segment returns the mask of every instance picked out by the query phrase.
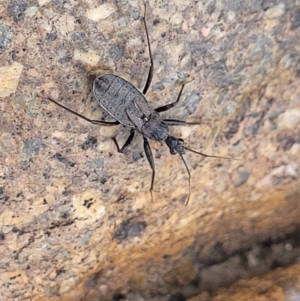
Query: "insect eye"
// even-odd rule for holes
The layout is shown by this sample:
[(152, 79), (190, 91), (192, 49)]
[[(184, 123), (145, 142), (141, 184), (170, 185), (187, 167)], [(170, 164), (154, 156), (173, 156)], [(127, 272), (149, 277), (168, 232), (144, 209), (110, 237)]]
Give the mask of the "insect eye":
[(172, 149), (170, 149), (170, 153), (173, 155), (175, 155), (177, 153), (176, 150)]

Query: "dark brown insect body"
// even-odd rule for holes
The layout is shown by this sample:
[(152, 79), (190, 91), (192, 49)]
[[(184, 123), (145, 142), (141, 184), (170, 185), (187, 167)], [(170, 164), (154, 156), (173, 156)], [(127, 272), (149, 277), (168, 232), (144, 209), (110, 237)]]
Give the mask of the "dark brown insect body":
[(149, 55), (151, 64), (146, 84), (142, 92), (126, 80), (116, 75), (110, 74), (101, 75), (96, 77), (93, 82), (93, 94), (103, 109), (117, 120), (114, 122), (110, 122), (98, 120), (92, 120), (66, 107), (52, 99), (48, 98), (52, 102), (81, 118), (94, 124), (108, 126), (112, 126), (122, 124), (131, 128), (130, 134), (122, 148), (120, 148), (115, 138), (113, 138), (119, 152), (123, 153), (128, 148), (132, 141), (136, 131), (142, 135), (144, 140), (144, 150), (152, 171), (152, 176), (150, 190), (152, 198), (153, 187), (155, 175), (155, 166), (153, 157), (148, 139), (165, 142), (169, 148), (172, 155), (179, 154), (186, 168), (189, 178), (189, 190), (187, 199), (185, 204), (188, 203), (190, 196), (190, 173), (187, 165), (183, 157), (186, 150), (202, 155), (206, 157), (224, 158), (225, 157), (210, 156), (193, 150), (185, 146), (183, 140), (169, 135), (169, 126), (188, 125), (200, 124), (198, 123), (189, 123), (175, 119), (162, 119), (159, 113), (166, 111), (172, 108), (178, 103), (184, 87), (183, 84), (175, 102), (153, 109), (149, 105), (145, 96), (150, 86), (153, 75), (153, 62), (147, 26), (145, 18), (143, 19), (146, 33)]

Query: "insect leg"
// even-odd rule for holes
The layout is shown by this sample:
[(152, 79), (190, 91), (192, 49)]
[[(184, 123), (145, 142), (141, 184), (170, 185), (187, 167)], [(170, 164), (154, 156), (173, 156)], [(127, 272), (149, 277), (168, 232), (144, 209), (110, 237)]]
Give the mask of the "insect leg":
[(134, 128), (133, 130), (132, 128), (129, 136), (121, 149), (120, 149), (116, 139), (115, 137), (112, 138), (116, 146), (119, 153), (124, 153), (130, 145), (131, 144), (135, 134)]
[(145, 8), (143, 20), (146, 33), (148, 49), (150, 61), (150, 67), (147, 79), (145, 86), (143, 90), (143, 94), (146, 94), (151, 84), (152, 79), (153, 77), (154, 67), (151, 48), (150, 42), (147, 25), (146, 20), (146, 5), (145, 3)]
[(181, 88), (176, 101), (172, 103), (159, 107), (154, 110), (157, 112), (163, 112), (168, 110), (174, 107), (179, 101), (185, 85), (184, 83)]
[[(101, 125), (106, 126), (111, 126), (118, 125), (119, 123), (119, 121), (107, 122), (109, 121), (93, 120), (88, 118), (66, 107), (58, 102), (50, 98), (45, 98), (48, 100), (54, 103), (60, 107), (77, 116), (93, 124)], [(38, 96), (42, 98), (44, 97), (40, 96)]]
[(163, 122), (169, 126), (174, 126), (191, 125), (198, 125), (203, 123), (191, 122), (186, 122), (181, 120), (173, 119), (163, 119)]
[(152, 170), (152, 176), (150, 190), (152, 202), (153, 202), (153, 190), (155, 174), (155, 167), (154, 160), (150, 146), (148, 141), (147, 138), (144, 137), (144, 150), (149, 163)]

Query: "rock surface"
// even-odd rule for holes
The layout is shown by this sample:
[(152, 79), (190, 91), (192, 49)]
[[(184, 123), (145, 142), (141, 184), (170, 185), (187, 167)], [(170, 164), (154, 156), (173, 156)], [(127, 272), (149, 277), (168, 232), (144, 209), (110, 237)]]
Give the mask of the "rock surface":
[(143, 152), (142, 139), (138, 135), (125, 155), (117, 153), (111, 137), (116, 136), (122, 145), (129, 133), (127, 128), (95, 126), (77, 117), (37, 95), (47, 95), (89, 118), (111, 120), (91, 95), (91, 75), (104, 70), (112, 70), (142, 89), (147, 78), (150, 64), (142, 19), (144, 7), (140, 1), (13, 0), (0, 3), (0, 170), (0, 300), (153, 300), (300, 300), (299, 267), (300, 249), (300, 182), (299, 178), (300, 144), (300, 2), (295, 0), (283, 1), (175, 1), (157, 0), (148, 2), (146, 16), (153, 54), (155, 73), (147, 98), (153, 108), (176, 100), (182, 81), (194, 79), (186, 85), (178, 106), (162, 114), (168, 118), (203, 122), (200, 126), (171, 128), (172, 135), (183, 138), (188, 147), (211, 155), (232, 157), (240, 160), (205, 158), (189, 151), (184, 157), (191, 172), (191, 198), (188, 206), (183, 205), (188, 193), (188, 175), (179, 157), (170, 155), (166, 147), (156, 142), (151, 143), (156, 165), (156, 174), (153, 203), (149, 192), (151, 171)]

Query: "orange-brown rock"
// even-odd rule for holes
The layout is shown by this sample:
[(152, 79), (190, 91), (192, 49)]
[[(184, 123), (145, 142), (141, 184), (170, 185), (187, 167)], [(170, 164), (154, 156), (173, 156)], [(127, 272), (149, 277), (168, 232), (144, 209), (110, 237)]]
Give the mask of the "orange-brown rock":
[(156, 174), (153, 203), (149, 192), (151, 171), (143, 152), (141, 136), (137, 136), (125, 156), (118, 153), (111, 138), (116, 135), (122, 145), (130, 131), (122, 127), (103, 127), (90, 124), (36, 95), (45, 94), (89, 118), (111, 120), (91, 95), (91, 75), (99, 70), (110, 69), (142, 89), (150, 66), (142, 18), (144, 7), (142, 2), (134, 1), (12, 0), (0, 2), (0, 300), (50, 300), (55, 301), (104, 300), (149, 300), (153, 301), (188, 300), (276, 300), (300, 301), (299, 267), (300, 245), (300, 182), (299, 178), (300, 140), (300, 9), (298, 1), (147, 1), (147, 19), (154, 61), (155, 73), (147, 98), (153, 108), (175, 101), (182, 81), (191, 78), (177, 107), (163, 114), (168, 118), (204, 122), (199, 126), (171, 128), (172, 135), (183, 138), (188, 147), (211, 155), (232, 157), (240, 160), (205, 158), (190, 152), (184, 155), (191, 174), (191, 198), (188, 206), (183, 205), (188, 193), (188, 175), (179, 156), (171, 156), (166, 146), (155, 142), (151, 143), (156, 165)]

